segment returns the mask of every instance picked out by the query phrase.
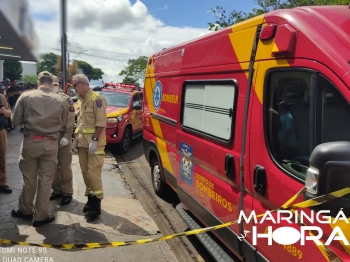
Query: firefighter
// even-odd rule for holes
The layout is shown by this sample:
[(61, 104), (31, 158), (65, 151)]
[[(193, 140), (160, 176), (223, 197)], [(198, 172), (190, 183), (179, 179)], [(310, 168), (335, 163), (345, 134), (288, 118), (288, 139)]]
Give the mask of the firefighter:
[(12, 191), (7, 184), (6, 158), (7, 138), (6, 127), (7, 129), (7, 118), (11, 117), (11, 111), (9, 107), (8, 103), (4, 95), (0, 93), (0, 192), (8, 194), (12, 193)]
[(78, 150), (80, 165), (86, 187), (85, 196), (87, 196), (88, 200), (84, 208), (87, 217), (93, 218), (99, 216), (101, 213), (101, 201), (103, 198), (103, 190), (101, 177), (103, 162), (104, 164), (104, 150), (106, 143), (106, 126), (107, 124), (106, 109), (107, 104), (105, 98), (98, 93), (93, 92), (89, 86), (89, 79), (83, 74), (78, 74), (73, 77), (73, 86), (78, 96), (78, 121), (75, 133)]
[(61, 205), (67, 205), (71, 202), (73, 193), (73, 174), (71, 166), (72, 160), (72, 138), (75, 115), (74, 111), (73, 102), (68, 96), (61, 92), (59, 92), (59, 88), (58, 77), (54, 76), (53, 91), (57, 93), (63, 97), (68, 105), (69, 109), (66, 125), (60, 130), (60, 135), (58, 149), (58, 163), (56, 172), (55, 177), (53, 181), (52, 187), (53, 191), (50, 197), (50, 200), (61, 198)]
[[(32, 220), (33, 216), (32, 212), (34, 207), (35, 212), (33, 226), (38, 227), (50, 223), (55, 220), (55, 216), (49, 213), (49, 201), (53, 179), (56, 171), (57, 161), (59, 131), (66, 122), (69, 109), (65, 99), (53, 92), (53, 75), (47, 71), (43, 71), (38, 75), (39, 85), (39, 89), (24, 93), (19, 97), (14, 109), (12, 117), (14, 125), (24, 125), (24, 137), (20, 155), (19, 166), (23, 176), (24, 184), (19, 199), (19, 209), (13, 209), (11, 213), (13, 217)], [(32, 204), (36, 193), (36, 201), (35, 206)]]

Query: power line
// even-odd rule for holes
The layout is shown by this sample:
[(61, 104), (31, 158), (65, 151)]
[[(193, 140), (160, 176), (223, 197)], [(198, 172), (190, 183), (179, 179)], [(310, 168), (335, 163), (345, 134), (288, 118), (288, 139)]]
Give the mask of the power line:
[[(105, 51), (97, 49), (86, 48), (86, 49), (96, 51), (108, 53), (118, 54), (122, 55), (131, 56), (140, 56), (142, 55), (132, 54), (122, 53), (109, 51)], [(78, 48), (82, 48), (79, 46), (70, 45), (68, 42), (68, 46)]]
[[(122, 53), (108, 51), (104, 51), (99, 49), (93, 49), (86, 47), (88, 48), (83, 48), (80, 46), (75, 46), (68, 44), (70, 47), (84, 49), (88, 49), (89, 52), (90, 50), (94, 51), (107, 53), (123, 55), (128, 56), (143, 56), (141, 55), (132, 54)], [(43, 47), (48, 47), (52, 48), (52, 46), (43, 45)], [(74, 51), (70, 51), (68, 52), (74, 53)], [(54, 49), (56, 50), (60, 50), (61, 52), (61, 49)], [(75, 52), (78, 53), (78, 51)]]
[(122, 40), (134, 42), (146, 43), (144, 41), (140, 41), (127, 39), (112, 37), (99, 35), (91, 34), (76, 32), (69, 31), (68, 33), (80, 34), (94, 36), (108, 38)]
[[(82, 53), (84, 54), (81, 54), (81, 56), (88, 56), (92, 57), (105, 59), (113, 61), (118, 60), (122, 60), (126, 58), (122, 57), (107, 57), (92, 55), (86, 54)], [(73, 51), (69, 51), (67, 52), (74, 53), (78, 53), (80, 52)], [(51, 48), (54, 50), (62, 51), (61, 50), (61, 49)]]
[[(88, 51), (92, 50), (93, 51), (97, 51), (101, 52), (117, 54), (121, 55), (130, 56), (136, 56), (138, 57), (143, 55), (137, 54), (133, 54), (121, 53), (117, 52), (107, 51), (96, 49), (92, 49), (88, 47), (84, 48), (80, 46), (78, 46), (72, 45), (68, 43), (69, 46), (74, 48), (87, 49), (88, 49)], [(51, 49), (51, 46), (42, 46), (45, 47), (50, 47)], [(74, 54), (74, 51), (70, 51), (68, 52), (73, 52)], [(60, 49), (55, 49), (58, 50), (62, 50)]]

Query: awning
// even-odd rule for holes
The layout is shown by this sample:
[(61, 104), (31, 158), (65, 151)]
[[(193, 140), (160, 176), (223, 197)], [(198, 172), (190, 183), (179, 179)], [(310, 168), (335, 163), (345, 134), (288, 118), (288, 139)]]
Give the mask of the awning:
[(31, 61), (35, 62), (38, 60), (36, 56), (33, 51), (35, 48), (31, 44), (31, 40), (29, 40), (24, 36), (20, 36), (19, 34), (13, 26), (8, 20), (6, 16), (5, 17), (3, 13), (0, 9), (0, 60), (12, 59), (24, 61)]

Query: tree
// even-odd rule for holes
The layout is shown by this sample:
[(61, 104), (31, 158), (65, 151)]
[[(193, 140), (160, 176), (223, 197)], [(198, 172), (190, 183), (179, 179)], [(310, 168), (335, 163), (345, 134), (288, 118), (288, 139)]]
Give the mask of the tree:
[(102, 75), (103, 77), (104, 73), (100, 68), (93, 68), (93, 74), (91, 78), (93, 80), (98, 80), (103, 78)]
[(145, 56), (140, 56), (139, 58), (135, 59), (129, 59), (127, 63), (127, 65), (119, 74), (119, 76), (124, 76), (123, 83), (131, 83), (135, 84), (140, 85), (140, 83), (143, 83), (145, 72), (147, 66), (148, 58)]
[[(78, 65), (77, 61), (75, 60), (74, 59), (73, 63), (68, 66), (67, 70), (66, 79), (68, 83), (72, 83), (72, 77), (77, 73)], [(59, 77), (57, 78), (62, 79), (62, 69), (61, 65), (62, 65), (61, 57), (59, 56), (56, 64), (55, 65), (55, 74)]]
[(259, 15), (278, 9), (290, 8), (294, 8), (300, 6), (328, 5), (348, 5), (348, 0), (255, 0), (256, 4), (260, 7), (254, 8), (251, 12), (247, 13), (240, 11), (234, 10), (228, 14), (226, 12), (222, 7), (217, 6), (211, 10), (216, 20), (214, 23), (208, 22), (209, 30), (216, 31), (220, 29), (248, 19), (253, 17)]
[(126, 76), (122, 81), (123, 83), (132, 84), (139, 86), (140, 86), (138, 79), (132, 78), (128, 76)]
[[(82, 69), (85, 75), (91, 80), (96, 80), (101, 79), (104, 73), (101, 69), (97, 68), (93, 68), (88, 62), (75, 60), (74, 59), (73, 63), (68, 66), (67, 71), (67, 81), (72, 83), (72, 76), (76, 73), (78, 68)], [(41, 56), (41, 61), (37, 63), (37, 73), (44, 71), (48, 71), (53, 74), (59, 76), (57, 77), (62, 78), (61, 68), (61, 56), (60, 56), (51, 52)]]
[(5, 78), (9, 78), (12, 82), (12, 80), (17, 80), (21, 79), (22, 75), (23, 68), (22, 67), (22, 63), (16, 60), (5, 60), (3, 66), (3, 70), (4, 76)]
[(37, 62), (37, 72), (38, 74), (43, 71), (48, 71), (53, 74), (56, 74), (55, 64), (58, 62), (59, 56), (51, 52), (41, 56), (41, 61)]
[(38, 77), (35, 75), (24, 75), (23, 78), (23, 82), (26, 83), (36, 84), (37, 82)]
[(209, 28), (209, 30), (216, 31), (222, 28), (224, 28), (230, 25), (246, 20), (248, 15), (244, 12), (235, 10), (230, 13), (227, 15), (225, 10), (221, 7), (217, 6), (215, 8), (211, 9), (211, 10), (213, 14), (216, 18), (217, 20), (213, 23), (208, 22)]
[(102, 79), (103, 74), (104, 74), (102, 70), (99, 68), (95, 68), (93, 67), (88, 63), (84, 61), (77, 60), (78, 66), (80, 70), (81, 68), (84, 73), (89, 79), (90, 80), (97, 80)]

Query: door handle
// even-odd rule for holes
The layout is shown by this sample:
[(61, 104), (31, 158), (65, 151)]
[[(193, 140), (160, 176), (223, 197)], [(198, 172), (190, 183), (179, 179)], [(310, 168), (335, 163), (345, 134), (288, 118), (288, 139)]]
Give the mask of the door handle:
[(266, 176), (266, 172), (264, 167), (257, 165), (254, 168), (254, 188), (256, 192), (262, 196), (265, 196), (266, 192), (267, 185)]
[(235, 168), (233, 155), (227, 154), (225, 158), (225, 172), (227, 177), (231, 180), (235, 179), (234, 178), (234, 172)]

